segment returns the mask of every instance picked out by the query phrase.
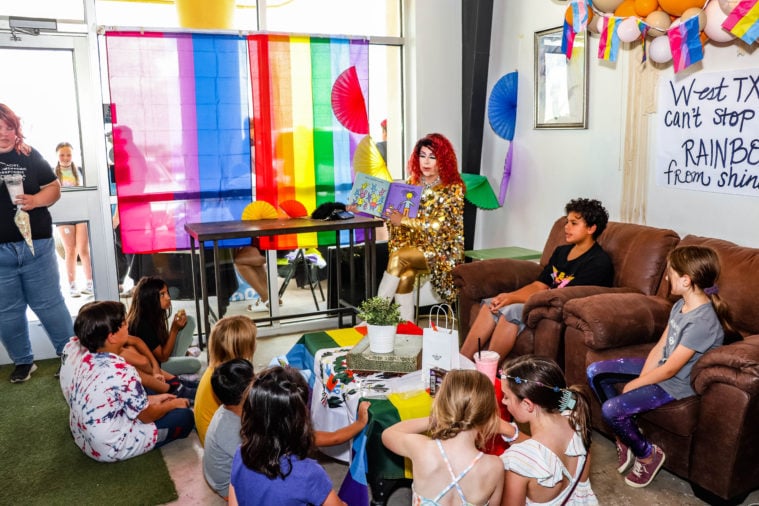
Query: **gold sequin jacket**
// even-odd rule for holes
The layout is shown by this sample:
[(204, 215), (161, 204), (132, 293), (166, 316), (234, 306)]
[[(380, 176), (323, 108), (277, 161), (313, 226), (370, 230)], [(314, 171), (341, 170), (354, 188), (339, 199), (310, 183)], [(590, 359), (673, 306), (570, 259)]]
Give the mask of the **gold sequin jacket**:
[(437, 294), (448, 303), (456, 302), (456, 290), (453, 283), (452, 269), (464, 261), (464, 232), (463, 228), (464, 188), (463, 184), (440, 185), (424, 190), (422, 194), (418, 212), (415, 218), (404, 217), (398, 227), (388, 223), (389, 235), (389, 250), (391, 254), (402, 247), (415, 246), (423, 252), (431, 271), (431, 282)]

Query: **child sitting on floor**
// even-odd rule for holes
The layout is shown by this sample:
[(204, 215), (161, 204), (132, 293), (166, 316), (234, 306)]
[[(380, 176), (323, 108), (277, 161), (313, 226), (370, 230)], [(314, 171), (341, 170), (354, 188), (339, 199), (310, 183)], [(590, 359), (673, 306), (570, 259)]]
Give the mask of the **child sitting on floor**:
[(300, 373), (295, 369), (276, 366), (268, 369), (255, 377), (244, 402), (242, 416), (242, 444), (234, 456), (230, 480), (229, 505), (290, 504), (309, 504), (329, 506), (345, 506), (333, 489), (331, 479), (319, 463), (308, 457), (315, 450), (313, 433), (308, 404), (308, 386)]
[(118, 302), (102, 301), (87, 304), (82, 307), (74, 324), (74, 331), (85, 350), (74, 365), (72, 379), (65, 379), (68, 395), (64, 394), (70, 407), (70, 429), (76, 443), (86, 455), (98, 461), (111, 462), (125, 460), (177, 439), (186, 437), (193, 429), (193, 416), (186, 400), (170, 394), (146, 395), (136, 370), (119, 355), (128, 338), (124, 305)]
[(563, 372), (554, 361), (532, 355), (526, 355), (508, 362), (501, 373), (503, 401), (516, 422), (529, 424), (531, 438), (512, 445), (501, 457), (506, 474), (502, 506), (533, 504), (587, 506), (599, 504), (590, 485), (590, 413), (587, 399), (577, 386), (567, 387)]
[[(480, 449), (499, 431), (500, 422), (493, 386), (488, 377), (476, 370), (452, 370), (446, 374), (439, 391), (434, 398), (431, 417), (400, 421), (382, 432), (382, 441), (387, 448), (399, 455), (409, 458), (412, 463), (414, 480), (412, 484), (413, 504), (451, 504), (496, 505), (500, 503), (503, 485), (502, 465), (497, 456), (484, 454)], [(430, 436), (422, 434), (428, 431)]]

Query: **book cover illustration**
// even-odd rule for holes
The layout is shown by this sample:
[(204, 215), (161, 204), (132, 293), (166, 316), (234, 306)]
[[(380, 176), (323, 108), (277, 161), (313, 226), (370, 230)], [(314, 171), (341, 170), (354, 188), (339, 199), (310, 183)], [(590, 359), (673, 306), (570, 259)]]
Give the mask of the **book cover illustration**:
[(405, 216), (416, 217), (422, 192), (422, 187), (400, 182), (392, 182), (362, 173), (357, 173), (354, 182), (349, 198), (349, 204), (355, 204), (359, 211), (379, 217), (386, 217), (392, 210), (396, 210)]

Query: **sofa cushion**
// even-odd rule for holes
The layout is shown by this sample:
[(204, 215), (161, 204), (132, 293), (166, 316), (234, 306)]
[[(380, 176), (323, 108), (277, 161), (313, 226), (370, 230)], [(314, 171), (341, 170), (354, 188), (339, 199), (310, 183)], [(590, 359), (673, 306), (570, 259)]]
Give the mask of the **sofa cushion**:
[(671, 230), (627, 223), (609, 222), (607, 228), (599, 237), (598, 242), (611, 258), (614, 265), (614, 286), (634, 288), (647, 295), (656, 294), (666, 265), (666, 258), (670, 250), (674, 248), (680, 239), (677, 233)]

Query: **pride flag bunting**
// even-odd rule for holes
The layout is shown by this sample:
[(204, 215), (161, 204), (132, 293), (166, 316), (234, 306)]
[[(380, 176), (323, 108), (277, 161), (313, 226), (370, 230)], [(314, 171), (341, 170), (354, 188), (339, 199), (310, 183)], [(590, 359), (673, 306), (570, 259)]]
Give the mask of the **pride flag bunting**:
[(573, 25), (573, 29), (575, 33), (578, 33), (585, 30), (587, 26), (589, 17), (587, 4), (585, 0), (572, 0), (571, 4)]
[(571, 59), (572, 54), (574, 45), (574, 41), (577, 33), (569, 23), (565, 19), (563, 29), (562, 43), (561, 50), (563, 54), (565, 54), (567, 59)]
[(637, 24), (638, 28), (641, 33), (642, 43), (642, 58), (641, 63), (645, 63), (647, 59), (647, 51), (646, 47), (647, 43), (647, 33), (650, 27), (650, 26), (646, 24), (643, 20), (638, 19)]
[(603, 60), (616, 61), (620, 44), (620, 40), (617, 33), (618, 24), (618, 19), (614, 17), (602, 17), (602, 29), (600, 34), (600, 38), (598, 52), (598, 58)]
[(695, 63), (700, 62), (703, 58), (703, 48), (700, 39), (699, 21), (697, 16), (689, 19), (674, 28), (670, 28), (668, 34), (671, 52), (673, 59), (673, 68), (676, 73)]
[(722, 27), (741, 39), (748, 44), (753, 44), (759, 37), (759, 0), (743, 0), (734, 8), (723, 23)]

